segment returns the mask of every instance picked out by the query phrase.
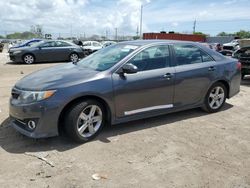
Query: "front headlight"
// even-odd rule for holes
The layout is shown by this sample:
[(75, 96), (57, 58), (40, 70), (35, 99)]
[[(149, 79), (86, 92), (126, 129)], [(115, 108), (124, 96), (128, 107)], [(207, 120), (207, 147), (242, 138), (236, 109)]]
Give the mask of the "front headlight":
[(23, 52), (20, 50), (16, 51), (14, 51), (13, 54), (17, 54)]
[(17, 99), (19, 102), (20, 103), (24, 104), (31, 103), (43, 100), (48, 98), (52, 96), (53, 96), (53, 94), (57, 91), (55, 90), (51, 90), (47, 91), (21, 91), (21, 93), (18, 97)]

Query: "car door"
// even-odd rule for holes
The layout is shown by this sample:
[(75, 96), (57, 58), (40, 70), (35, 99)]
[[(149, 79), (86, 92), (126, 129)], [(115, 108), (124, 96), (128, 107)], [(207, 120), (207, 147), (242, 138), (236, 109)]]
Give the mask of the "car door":
[(210, 56), (205, 52), (198, 47), (194, 45), (187, 44), (183, 44), (177, 43), (179, 44), (173, 44), (172, 47), (175, 55), (176, 65), (175, 86), (174, 105), (177, 107), (184, 107), (188, 105), (194, 105), (199, 103), (203, 101), (204, 96), (206, 93), (212, 81), (216, 79), (216, 72), (219, 70), (216, 70), (216, 63), (211, 56)]
[(155, 111), (165, 110), (173, 107), (174, 76), (175, 71), (170, 62), (171, 59), (168, 45), (160, 45), (158, 46), (150, 47), (140, 52), (127, 62), (134, 65), (138, 67), (138, 72), (134, 74), (126, 74), (122, 75), (117, 73), (112, 74), (114, 92), (116, 115), (118, 118), (123, 116), (136, 115), (145, 113), (149, 113)]
[(66, 42), (60, 41), (56, 41), (56, 50), (58, 61), (62, 61), (69, 60), (69, 57), (73, 50), (73, 46)]
[(39, 49), (39, 59), (42, 61), (58, 61), (59, 57), (58, 59), (58, 48), (56, 48), (56, 42), (54, 41), (48, 41), (50, 42), (46, 42), (42, 44), (41, 45)]

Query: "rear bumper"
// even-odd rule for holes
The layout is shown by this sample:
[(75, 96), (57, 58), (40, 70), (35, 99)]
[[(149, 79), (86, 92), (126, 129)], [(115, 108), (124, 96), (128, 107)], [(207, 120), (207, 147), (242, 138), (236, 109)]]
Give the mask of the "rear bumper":
[(230, 98), (234, 96), (240, 92), (241, 75), (241, 74), (240, 70), (239, 72), (238, 70), (237, 72), (233, 77), (230, 83), (230, 88), (228, 97)]

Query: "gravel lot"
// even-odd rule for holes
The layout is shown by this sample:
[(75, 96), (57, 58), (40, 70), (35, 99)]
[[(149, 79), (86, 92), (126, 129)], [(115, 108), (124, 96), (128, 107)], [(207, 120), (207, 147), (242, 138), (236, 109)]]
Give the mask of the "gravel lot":
[[(30, 73), (43, 68), (52, 66), (59, 63), (48, 63), (29, 65), (9, 63), (6, 52), (0, 54), (0, 183), (0, 187), (104, 187), (193, 187), (212, 188), (216, 187), (249, 188), (250, 184), (250, 77), (242, 82), (240, 94), (229, 100), (221, 112), (214, 114), (208, 114), (198, 109), (191, 110), (128, 123), (105, 128), (96, 139), (88, 143), (80, 145), (75, 144), (64, 137), (34, 140), (21, 135), (9, 126), (8, 113), (8, 102), (11, 88), (17, 80)], [(97, 173), (103, 178), (99, 180), (93, 180), (92, 175)]]

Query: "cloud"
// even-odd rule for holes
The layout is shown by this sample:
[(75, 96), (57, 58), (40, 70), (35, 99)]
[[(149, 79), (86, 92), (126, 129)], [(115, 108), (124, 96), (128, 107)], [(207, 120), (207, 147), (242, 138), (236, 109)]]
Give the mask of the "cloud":
[(237, 2), (237, 0), (231, 0), (224, 2), (225, 5), (229, 5), (233, 4)]
[[(183, 1), (157, 0), (152, 1), (148, 0), (88, 0), (31, 0), (27, 1), (19, 0), (2, 0), (0, 4), (1, 9), (0, 14), (0, 24), (1, 22), (0, 34), (5, 32), (24, 31), (29, 30), (31, 25), (42, 24), (45, 31), (56, 35), (60, 34), (69, 36), (71, 29), (74, 34), (81, 34), (86, 33), (87, 35), (98, 34), (104, 35), (108, 31), (109, 35), (114, 35), (116, 27), (118, 29), (118, 33), (126, 35), (135, 35), (140, 22), (140, 7), (144, 4), (143, 13), (143, 32), (159, 31), (162, 28), (170, 27), (181, 28), (183, 22), (193, 22), (196, 18), (198, 23), (207, 21), (224, 20), (226, 21), (242, 19), (249, 19), (250, 15), (249, 8), (250, 4), (250, 0), (232, 0), (210, 1), (205, 2), (192, 0)], [(234, 7), (230, 5), (234, 3)]]
[(180, 26), (179, 25), (179, 23), (177, 22), (173, 22), (170, 24), (174, 27)]

